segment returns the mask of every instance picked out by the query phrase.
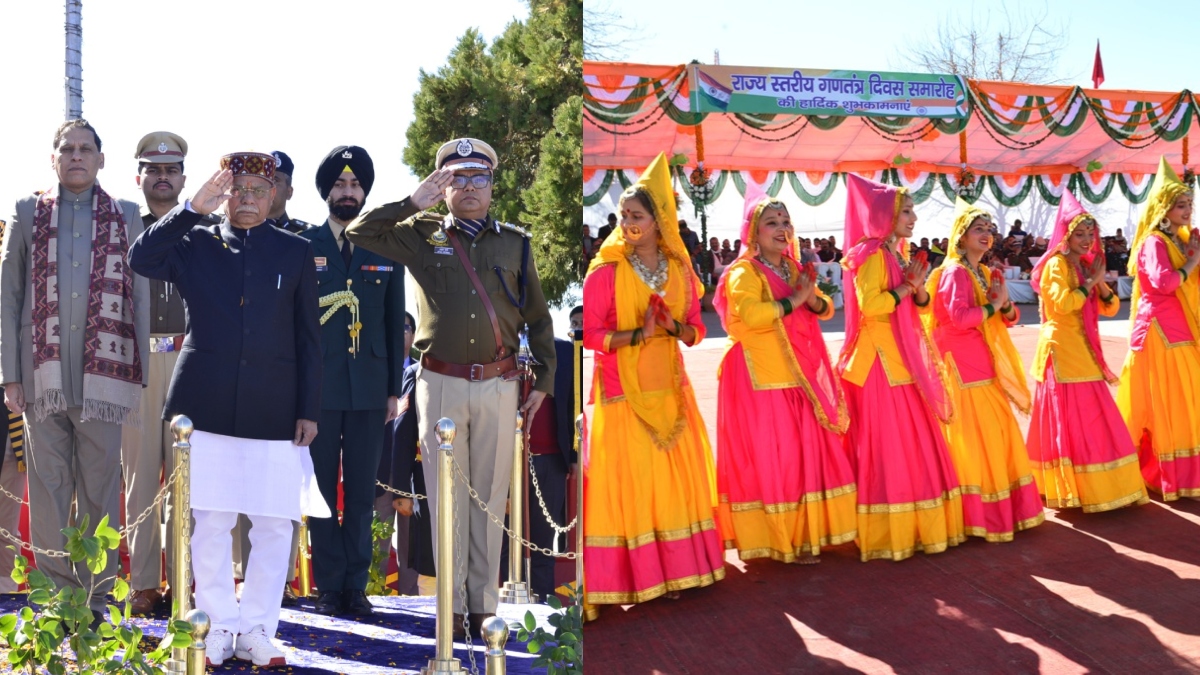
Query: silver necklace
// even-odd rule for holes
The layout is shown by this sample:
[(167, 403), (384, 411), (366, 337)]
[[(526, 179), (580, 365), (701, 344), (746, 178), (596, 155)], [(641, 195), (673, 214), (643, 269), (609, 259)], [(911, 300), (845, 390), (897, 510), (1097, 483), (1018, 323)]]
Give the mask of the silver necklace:
[(972, 274), (979, 283), (982, 289), (986, 292), (988, 289), (989, 285), (982, 272), (977, 265), (973, 265), (967, 261), (964, 261), (964, 265)]
[(767, 260), (762, 255), (758, 255), (755, 259), (773, 272), (786, 283), (790, 284), (791, 271), (785, 260), (781, 258), (781, 267), (776, 266)]
[(654, 292), (661, 295), (665, 292), (667, 281), (667, 261), (660, 249), (656, 253), (658, 262), (656, 268), (653, 272), (647, 268), (635, 251), (628, 254), (627, 258), (640, 279)]

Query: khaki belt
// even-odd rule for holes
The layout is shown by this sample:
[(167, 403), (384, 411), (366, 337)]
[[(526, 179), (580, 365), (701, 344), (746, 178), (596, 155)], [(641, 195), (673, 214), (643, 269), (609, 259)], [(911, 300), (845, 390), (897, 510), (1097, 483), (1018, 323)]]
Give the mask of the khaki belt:
[(181, 349), (184, 339), (184, 335), (177, 335), (168, 337), (150, 337), (150, 350), (152, 353), (159, 352), (177, 352)]
[(517, 375), (516, 358), (514, 354), (499, 361), (486, 364), (454, 364), (441, 361), (426, 354), (421, 357), (421, 364), (422, 368), (444, 375), (474, 381), (482, 381), (511, 374)]

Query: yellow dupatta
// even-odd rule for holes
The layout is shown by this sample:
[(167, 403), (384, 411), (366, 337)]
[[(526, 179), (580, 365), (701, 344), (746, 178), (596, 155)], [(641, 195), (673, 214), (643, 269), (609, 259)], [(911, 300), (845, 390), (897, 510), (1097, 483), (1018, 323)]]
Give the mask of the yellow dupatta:
[[(996, 312), (982, 322), (979, 326), (989, 350), (998, 381), (1006, 396), (1022, 414), (1028, 415), (1031, 408), (1031, 397), (1020, 356), (1013, 343), (998, 307)], [(942, 275), (952, 266), (965, 266), (959, 242), (975, 219), (982, 217), (993, 221), (991, 214), (957, 197), (955, 207), (955, 214), (945, 259), (930, 275), (926, 288), (931, 298), (935, 299)], [(988, 291), (968, 268), (977, 303), (981, 306), (989, 303)], [(990, 279), (991, 271), (987, 266), (980, 265), (980, 270), (985, 279)], [(948, 365), (953, 368), (957, 379), (957, 367), (948, 353), (945, 358)], [(932, 323), (926, 323), (927, 329), (932, 335)], [(926, 315), (932, 321), (933, 312)]]
[[(1136, 319), (1141, 293), (1137, 267), (1140, 248), (1152, 237), (1159, 237), (1166, 243), (1172, 265), (1178, 269), (1186, 262), (1186, 255), (1170, 238), (1164, 235), (1159, 225), (1178, 197), (1192, 189), (1181, 181), (1163, 157), (1160, 157), (1159, 169), (1137, 228), (1130, 252), (1127, 271), (1133, 278), (1130, 312), (1131, 326)], [(1190, 283), (1186, 279), (1175, 291), (1176, 297), (1180, 300), (1194, 340), (1200, 339), (1200, 317), (1196, 316), (1200, 308), (1200, 284)], [(1179, 237), (1186, 243), (1190, 237), (1190, 231), (1186, 226), (1179, 230)]]
[[(686, 426), (682, 396), (683, 373), (680, 366), (678, 340), (673, 337), (661, 335), (645, 340), (642, 344), (619, 348), (616, 353), (617, 366), (624, 397), (658, 449), (670, 450)], [(650, 198), (659, 234), (659, 246), (668, 261), (667, 283), (662, 298), (674, 319), (686, 324), (688, 312), (695, 298), (703, 292), (703, 287), (692, 269), (689, 256), (679, 234), (675, 202), (666, 156), (661, 152), (643, 173), (635, 186)], [(625, 240), (623, 228), (617, 227), (604, 241), (588, 269), (590, 274), (606, 264), (615, 266), (615, 304), (618, 330), (627, 331), (642, 327), (653, 291), (640, 278), (627, 257), (632, 254), (632, 246)]]

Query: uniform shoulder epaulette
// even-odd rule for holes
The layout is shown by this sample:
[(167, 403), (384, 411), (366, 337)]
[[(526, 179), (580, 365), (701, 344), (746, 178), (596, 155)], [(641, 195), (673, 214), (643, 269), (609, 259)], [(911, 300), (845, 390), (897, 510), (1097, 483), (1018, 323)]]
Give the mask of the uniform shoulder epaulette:
[(402, 222), (417, 224), (427, 224), (441, 227), (443, 220), (443, 216), (431, 211), (421, 211)]
[(298, 219), (291, 219), (290, 223), (293, 223), (302, 228), (306, 230), (315, 227), (311, 223)]
[(515, 225), (501, 221), (496, 221), (500, 227), (513, 231), (527, 238), (531, 238), (531, 233), (524, 229)]
[(202, 215), (200, 219), (200, 223), (207, 225), (218, 225), (223, 220), (214, 214), (211, 213), (206, 215)]

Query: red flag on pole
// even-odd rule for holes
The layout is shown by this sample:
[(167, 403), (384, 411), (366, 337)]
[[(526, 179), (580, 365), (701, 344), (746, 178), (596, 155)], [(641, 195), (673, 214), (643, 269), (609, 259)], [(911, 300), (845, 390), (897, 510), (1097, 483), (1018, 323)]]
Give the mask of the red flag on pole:
[(1092, 76), (1094, 88), (1099, 88), (1105, 79), (1103, 66), (1101, 57), (1099, 40), (1097, 42), (1097, 47), (1094, 62)]

